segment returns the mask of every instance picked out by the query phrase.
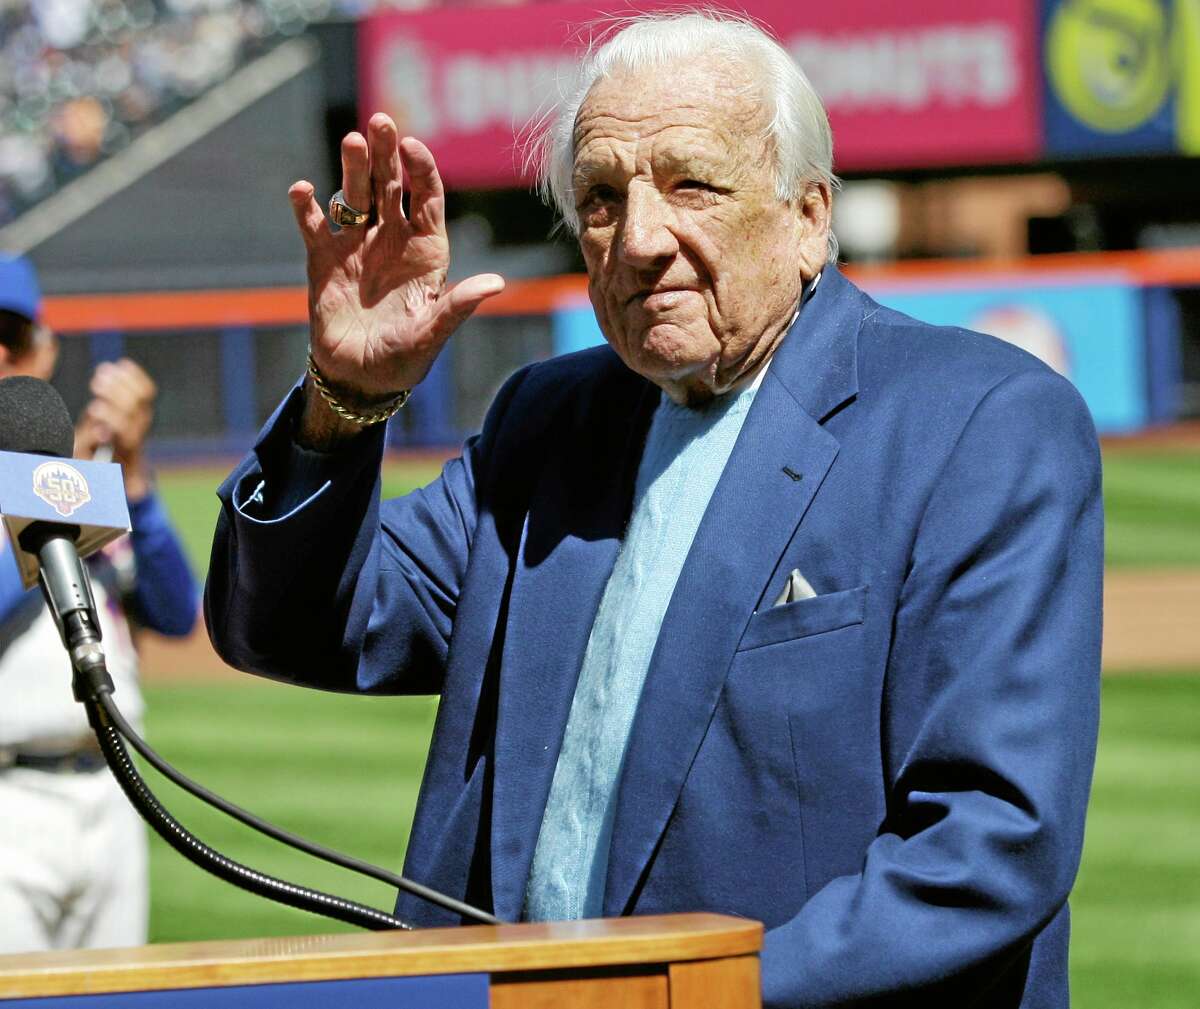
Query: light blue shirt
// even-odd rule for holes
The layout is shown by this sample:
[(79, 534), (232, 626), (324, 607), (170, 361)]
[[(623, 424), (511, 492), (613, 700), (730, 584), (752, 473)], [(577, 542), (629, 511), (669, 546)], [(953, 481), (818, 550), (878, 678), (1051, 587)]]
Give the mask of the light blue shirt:
[(766, 369), (753, 385), (696, 409), (678, 406), (664, 395), (652, 421), (637, 476), (632, 517), (591, 630), (524, 895), (526, 920), (561, 920), (601, 916), (619, 777), (642, 688), (670, 599), (698, 528)]

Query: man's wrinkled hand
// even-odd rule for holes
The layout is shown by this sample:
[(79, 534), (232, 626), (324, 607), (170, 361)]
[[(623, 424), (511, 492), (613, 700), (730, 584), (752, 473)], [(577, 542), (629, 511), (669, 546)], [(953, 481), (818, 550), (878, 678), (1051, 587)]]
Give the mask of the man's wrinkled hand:
[[(316, 365), (329, 384), (354, 404), (376, 403), (414, 386), (424, 378), (448, 338), (485, 299), (502, 291), (504, 281), (495, 274), (477, 275), (450, 287), (446, 282), (450, 253), (445, 224), (443, 187), (431, 152), (419, 141), (411, 137), (399, 139), (393, 120), (378, 113), (369, 122), (366, 138), (354, 131), (341, 141), (342, 189), (347, 205), (372, 214), (366, 225), (333, 231), (309, 181), (296, 182), (288, 193), (307, 252), (312, 353)], [(410, 188), (408, 213), (403, 206), (405, 175)]]

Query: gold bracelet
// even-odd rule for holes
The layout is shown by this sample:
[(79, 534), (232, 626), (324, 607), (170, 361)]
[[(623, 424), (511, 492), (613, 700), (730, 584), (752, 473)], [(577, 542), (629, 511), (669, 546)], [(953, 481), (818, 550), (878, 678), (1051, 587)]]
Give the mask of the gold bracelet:
[(307, 361), (307, 372), (321, 396), (333, 412), (343, 419), (364, 427), (384, 422), (396, 414), (407, 402), (411, 394), (411, 390), (403, 390), (390, 401), (367, 413), (358, 413), (349, 409), (338, 400), (317, 368), (310, 348)]

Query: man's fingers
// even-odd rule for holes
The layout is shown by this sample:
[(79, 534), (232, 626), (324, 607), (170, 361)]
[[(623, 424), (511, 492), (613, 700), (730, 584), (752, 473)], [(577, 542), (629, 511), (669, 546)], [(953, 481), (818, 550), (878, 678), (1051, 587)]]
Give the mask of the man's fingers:
[(370, 153), (370, 164), (374, 206), (381, 221), (398, 220), (403, 217), (402, 202), (403, 187), (401, 162), (397, 141), (397, 132), (394, 122), (386, 114), (376, 113), (368, 123), (368, 141)]
[(410, 219), (414, 228), (419, 234), (434, 234), (444, 231), (444, 191), (434, 158), (428, 148), (416, 138), (406, 137), (400, 143), (400, 153), (411, 184)]
[(134, 360), (126, 357), (119, 360), (116, 364), (120, 374), (129, 387), (133, 391), (143, 400), (153, 400), (157, 395), (157, 388), (156, 384), (149, 374)]
[(342, 180), (341, 188), (346, 202), (353, 210), (365, 212), (370, 211), (372, 194), (370, 167), (367, 141), (359, 132), (352, 132), (343, 138), (341, 146)]
[(302, 238), (306, 247), (311, 249), (322, 237), (329, 234), (327, 220), (324, 212), (315, 199), (314, 187), (308, 181), (298, 181), (289, 188), (288, 197)]
[(125, 408), (123, 404), (107, 397), (97, 396), (88, 404), (86, 416), (91, 419), (105, 425), (111, 429), (124, 426), (131, 413)]
[(118, 361), (101, 363), (97, 368), (90, 384), (93, 394), (129, 404), (132, 407), (142, 407), (150, 404), (156, 396), (157, 388), (150, 376), (135, 362), (129, 358), (123, 358)]
[(102, 440), (107, 433), (94, 406), (95, 401), (91, 401), (81, 414), (77, 426), (77, 431), (88, 434), (98, 440)]
[(75, 434), (74, 455), (79, 458), (89, 459), (93, 457), (99, 445), (109, 440), (111, 436), (109, 432), (93, 418), (85, 414), (76, 425)]
[(112, 441), (114, 431), (123, 426), (123, 413), (117, 409), (111, 404), (101, 399), (93, 399), (86, 407), (83, 419), (90, 427), (99, 441)]
[(471, 312), (484, 300), (502, 292), (505, 286), (505, 280), (498, 274), (481, 274), (467, 278), (451, 287), (447, 293), (451, 305), (457, 308), (469, 304)]
[(151, 416), (147, 411), (124, 409), (120, 403), (102, 398), (96, 398), (90, 402), (86, 410), (86, 418), (104, 432), (103, 441), (111, 441), (118, 450), (125, 452), (135, 451), (141, 448), (149, 429)]
[(127, 386), (120, 376), (117, 366), (112, 362), (105, 362), (96, 367), (89, 384), (89, 389), (94, 397), (110, 400), (118, 398), (126, 398), (128, 394)]
[(481, 274), (466, 279), (453, 286), (442, 296), (442, 308), (434, 324), (435, 332), (439, 340), (447, 339), (485, 300), (498, 294), (504, 289), (504, 279), (495, 274)]

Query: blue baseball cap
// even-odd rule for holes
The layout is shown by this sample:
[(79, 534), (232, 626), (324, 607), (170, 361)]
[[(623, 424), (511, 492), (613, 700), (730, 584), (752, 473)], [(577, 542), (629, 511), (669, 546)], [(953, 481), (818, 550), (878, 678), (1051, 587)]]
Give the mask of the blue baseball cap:
[(22, 256), (11, 256), (0, 254), (0, 308), (22, 316), (30, 320), (37, 320), (40, 314), (41, 302), (41, 291), (33, 265), (28, 259)]

